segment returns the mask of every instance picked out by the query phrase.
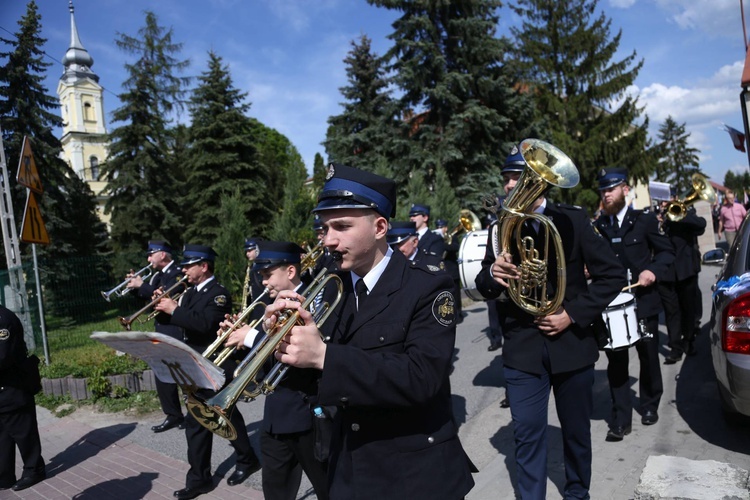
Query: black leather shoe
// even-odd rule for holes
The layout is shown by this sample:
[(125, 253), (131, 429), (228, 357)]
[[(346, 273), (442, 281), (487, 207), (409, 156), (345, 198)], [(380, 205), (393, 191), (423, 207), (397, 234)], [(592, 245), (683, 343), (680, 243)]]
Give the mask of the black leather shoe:
[(690, 341), (686, 343), (685, 347), (685, 351), (688, 356), (693, 356), (697, 354), (697, 350), (694, 344), (694, 342)]
[(647, 410), (643, 415), (641, 420), (643, 425), (652, 425), (658, 422), (659, 417), (657, 412), (652, 410)]
[(180, 500), (187, 500), (195, 498), (202, 494), (208, 493), (213, 490), (213, 483), (207, 483), (201, 486), (193, 487), (187, 487), (183, 489), (174, 492), (174, 497)]
[(160, 425), (152, 426), (151, 430), (156, 433), (164, 432), (175, 427), (184, 428), (184, 417), (174, 417), (168, 416)]
[(493, 342), (488, 348), (487, 350), (490, 351), (495, 351), (502, 347), (503, 346), (499, 343), (497, 343)]
[(46, 478), (46, 474), (38, 474), (31, 476), (23, 477), (13, 485), (11, 489), (14, 491), (20, 491), (28, 488), (42, 481)]
[(227, 484), (231, 486), (237, 485), (243, 482), (254, 473), (260, 470), (261, 466), (260, 462), (256, 459), (248, 468), (241, 470), (237, 468), (227, 480)]
[(500, 405), (501, 408), (509, 408), (510, 406), (508, 399), (506, 397), (501, 400)]
[(669, 365), (674, 364), (678, 362), (682, 359), (682, 355), (681, 353), (679, 354), (671, 354), (667, 356), (666, 357), (664, 363), (665, 365)]
[(623, 440), (624, 436), (631, 433), (631, 426), (624, 427), (622, 426), (614, 426), (609, 429), (606, 436), (605, 440), (609, 442), (618, 442)]

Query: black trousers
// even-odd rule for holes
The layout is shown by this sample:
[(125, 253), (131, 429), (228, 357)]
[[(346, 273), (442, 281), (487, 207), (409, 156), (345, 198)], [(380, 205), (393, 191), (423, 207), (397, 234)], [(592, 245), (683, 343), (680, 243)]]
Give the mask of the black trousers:
[(489, 335), (491, 343), (494, 344), (502, 345), (503, 339), (503, 323), (500, 317), (500, 305), (498, 300), (487, 300), (487, 305), (489, 329)]
[[(191, 413), (187, 412), (185, 420), (188, 449), (187, 454), (190, 467), (186, 476), (186, 487), (194, 488), (212, 482), (211, 461), (212, 446), (214, 434), (197, 422)], [(235, 466), (237, 470), (247, 470), (257, 459), (251, 445), (244, 420), (240, 411), (235, 408), (231, 414), (230, 421), (236, 430), (238, 435), (237, 439), (229, 442), (234, 449), (237, 457)]]
[(165, 415), (171, 417), (179, 418), (183, 416), (181, 403), (177, 384), (171, 383), (163, 382), (156, 377), (155, 382), (157, 394), (160, 402), (161, 407)]
[(45, 472), (45, 464), (41, 452), (41, 445), (38, 427), (35, 404), (31, 403), (13, 411), (0, 413), (0, 487), (10, 488), (16, 481), (15, 469), (16, 445), (23, 461), (23, 468), (22, 477), (34, 476)]
[(310, 430), (305, 432), (285, 434), (271, 434), (265, 431), (261, 433), (260, 440), (262, 463), (262, 483), (265, 500), (295, 500), (298, 494), (303, 470), (312, 484), (318, 500), (328, 500), (327, 464), (316, 459), (313, 454), (314, 444), (314, 433)]
[[(647, 411), (658, 411), (659, 402), (663, 393), (663, 385), (658, 350), (659, 346), (658, 335), (658, 314), (645, 319), (647, 331), (653, 334), (653, 338), (649, 340), (640, 340), (634, 345), (640, 361), (639, 384), (640, 400), (639, 409), (641, 413)], [(608, 360), (607, 374), (612, 401), (612, 415), (609, 426), (618, 426), (627, 427), (632, 424), (632, 413), (633, 405), (630, 390), (629, 374), (628, 369), (630, 348), (615, 351), (605, 350)]]
[(680, 355), (684, 353), (686, 343), (694, 340), (696, 329), (696, 311), (699, 306), (700, 291), (698, 285), (698, 275), (689, 278), (671, 283), (659, 283), (659, 290), (662, 300), (669, 340), (668, 345), (674, 355)]

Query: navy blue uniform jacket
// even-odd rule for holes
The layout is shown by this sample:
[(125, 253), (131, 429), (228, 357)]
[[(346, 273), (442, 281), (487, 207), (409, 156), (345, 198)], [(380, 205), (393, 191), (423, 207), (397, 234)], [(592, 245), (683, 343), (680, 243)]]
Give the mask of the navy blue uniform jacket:
[(698, 216), (694, 208), (689, 207), (686, 215), (681, 221), (673, 222), (665, 218), (664, 227), (675, 252), (675, 260), (664, 278), (665, 281), (681, 281), (696, 275), (701, 271), (701, 258), (697, 238), (705, 232), (706, 220)]
[[(612, 244), (616, 254), (625, 267), (630, 269), (633, 283), (637, 282), (639, 274), (644, 270), (649, 270), (659, 279), (665, 276), (674, 259), (674, 250), (671, 243), (665, 234), (659, 230), (659, 222), (654, 213), (647, 210), (637, 210), (629, 208), (626, 213), (619, 231), (615, 232), (608, 215), (602, 215), (596, 222), (596, 226), (601, 234)], [(635, 295), (637, 309), (636, 314), (639, 319), (644, 319), (660, 313), (663, 308), (658, 288), (655, 284), (648, 287), (639, 286), (630, 290)], [(621, 243), (616, 242), (616, 238), (621, 238)]]
[[(143, 283), (137, 292), (138, 297), (150, 302), (154, 291), (161, 287), (165, 292), (170, 289), (183, 274), (177, 264), (173, 262), (166, 271), (157, 271), (149, 281)], [(177, 326), (171, 324), (171, 316), (165, 313), (159, 313), (155, 318), (155, 322), (154, 326), (156, 332), (162, 333), (179, 340), (183, 340), (183, 334), (181, 329)], [(177, 294), (185, 289), (178, 287)]]
[[(542, 356), (546, 345), (549, 356), (552, 374), (576, 370), (595, 363), (598, 358), (598, 347), (594, 331), (590, 326), (595, 321), (601, 321), (601, 313), (627, 283), (625, 271), (607, 242), (593, 230), (586, 211), (580, 208), (561, 204), (552, 204), (548, 201), (544, 213), (553, 223), (561, 236), (565, 258), (567, 283), (562, 306), (574, 322), (568, 329), (552, 337), (542, 335), (533, 322), (534, 317), (523, 311), (512, 301), (501, 302), (500, 314), (505, 316), (503, 355), (504, 364), (515, 369), (536, 374), (543, 373)], [(487, 251), (482, 263), (482, 268), (475, 280), (479, 292), (488, 299), (496, 299), (505, 288), (492, 277), (490, 268), (495, 261), (492, 239), (493, 231), (491, 226), (488, 236)], [(556, 266), (554, 257), (550, 256), (548, 260), (548, 278)], [(584, 272), (585, 265), (592, 278), (588, 284)], [(512, 248), (511, 253), (518, 253)]]
[(23, 335), (23, 327), (19, 318), (4, 306), (0, 305), (0, 412), (9, 412), (34, 403), (34, 396), (27, 386), (27, 361), (27, 347)]
[(180, 306), (175, 309), (172, 317), (171, 324), (182, 327), (184, 331), (184, 341), (195, 349), (202, 352), (207, 347), (216, 339), (216, 333), (221, 323), (225, 318), (225, 314), (230, 314), (232, 310), (231, 296), (223, 286), (214, 279), (209, 282), (198, 292), (194, 286), (184, 294)]
[(338, 405), (329, 469), (331, 476), (330, 498), (362, 499), (463, 498), (474, 484), (470, 470), (471, 464), (459, 441), (452, 411), (449, 379), (455, 339), (455, 309), (451, 309), (453, 282), (445, 272), (433, 273), (421, 266), (412, 266), (402, 254), (396, 251), (378, 282), (369, 293), (362, 311), (357, 313), (350, 273), (340, 273), (345, 288), (342, 301), (324, 326), (324, 333), (332, 336), (328, 346), (318, 394), (320, 405)]

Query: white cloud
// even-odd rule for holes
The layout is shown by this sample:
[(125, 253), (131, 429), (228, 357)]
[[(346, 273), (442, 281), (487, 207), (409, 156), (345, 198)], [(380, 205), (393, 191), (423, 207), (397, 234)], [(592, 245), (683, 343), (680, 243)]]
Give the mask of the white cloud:
[(737, 0), (655, 0), (658, 6), (670, 13), (671, 20), (683, 29), (695, 29), (713, 36), (742, 36), (741, 22), (739, 6)]
[(636, 0), (609, 0), (609, 4), (613, 7), (618, 8), (627, 9), (633, 6), (636, 2)]

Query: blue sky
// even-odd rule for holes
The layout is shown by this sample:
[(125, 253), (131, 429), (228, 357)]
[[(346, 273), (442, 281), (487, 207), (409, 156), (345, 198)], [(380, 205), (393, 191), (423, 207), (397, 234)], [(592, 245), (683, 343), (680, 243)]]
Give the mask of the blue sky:
[[(296, 145), (310, 171), (315, 153), (325, 154), (321, 142), (325, 137), (328, 117), (340, 112), (341, 95), (338, 89), (347, 84), (343, 60), (350, 48), (350, 42), (364, 33), (373, 40), (373, 50), (381, 55), (392, 45), (387, 37), (398, 14), (370, 6), (363, 0), (134, 0), (74, 0), (75, 16), (81, 41), (94, 59), (93, 68), (106, 90), (104, 98), (109, 130), (113, 127), (108, 115), (119, 105), (117, 95), (125, 78), (124, 64), (133, 58), (118, 49), (114, 42), (119, 32), (134, 36), (144, 23), (144, 9), (154, 10), (161, 25), (173, 28), (175, 41), (184, 43), (182, 57), (192, 61), (186, 75), (195, 76), (206, 70), (207, 50), (215, 50), (229, 66), (236, 87), (248, 92), (251, 115), (286, 135)], [(727, 171), (744, 172), (748, 167), (748, 156), (734, 149), (723, 123), (743, 131), (739, 94), (745, 54), (739, 1), (735, 0), (600, 0), (599, 7), (612, 20), (611, 35), (623, 30), (617, 62), (634, 51), (645, 62), (634, 87), (628, 91), (638, 96), (649, 118), (653, 138), (668, 115), (685, 126), (692, 146), (700, 150), (701, 168), (714, 181), (721, 183)], [(70, 19), (67, 0), (37, 0), (47, 41), (45, 51), (52, 57), (47, 82), (50, 93), (54, 93), (62, 68), (61, 61), (70, 42)], [(0, 0), (0, 36), (6, 38), (18, 30), (17, 21), (25, 11), (26, 0)], [(502, 10), (497, 33), (504, 33), (519, 20), (507, 9)]]

